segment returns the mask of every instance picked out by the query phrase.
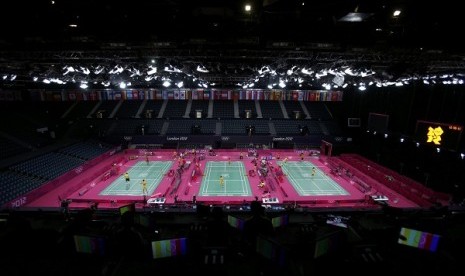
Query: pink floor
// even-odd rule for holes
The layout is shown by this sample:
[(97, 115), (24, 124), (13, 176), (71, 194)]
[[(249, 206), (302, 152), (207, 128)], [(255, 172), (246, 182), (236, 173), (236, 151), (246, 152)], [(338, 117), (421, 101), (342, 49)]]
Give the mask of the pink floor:
[[(173, 186), (173, 177), (167, 176), (163, 179), (150, 197), (166, 197), (165, 205), (175, 204), (175, 196), (177, 196), (177, 204), (191, 203), (195, 195), (197, 202), (208, 204), (220, 204), (233, 205), (264, 198), (277, 198), (280, 204), (291, 204), (295, 206), (332, 208), (339, 207), (372, 208), (379, 208), (379, 205), (375, 204), (349, 181), (340, 176), (332, 174), (325, 157), (312, 156), (306, 151), (304, 161), (310, 161), (322, 170), (350, 194), (343, 196), (300, 196), (284, 176), (284, 182), (275, 185), (275, 192), (268, 189), (269, 193), (264, 194), (263, 190), (258, 187), (259, 177), (248, 177), (253, 196), (213, 196), (207, 197), (197, 196), (202, 180), (200, 175), (195, 181), (191, 181), (191, 175), (194, 165), (182, 174), (182, 180), (176, 192), (172, 194)], [(33, 200), (24, 204), (24, 207), (40, 208), (60, 206), (59, 198), (64, 198), (72, 200), (69, 208), (85, 208), (96, 202), (100, 203), (98, 208), (115, 208), (128, 203), (135, 203), (139, 207), (144, 206), (143, 196), (103, 196), (98, 194), (117, 178), (122, 176), (114, 174), (108, 177), (111, 171), (114, 171), (114, 165), (128, 167), (132, 166), (137, 162), (145, 160), (145, 150), (128, 150), (123, 153), (112, 155), (83, 171), (77, 176), (61, 183), (46, 193)], [(210, 156), (206, 153), (206, 158), (200, 162), (203, 169), (207, 161), (227, 161), (230, 156), (232, 161), (239, 161), (240, 151), (234, 150), (216, 151), (216, 156)], [(258, 150), (260, 156), (279, 153), (281, 158), (288, 157), (289, 161), (300, 160), (298, 152), (291, 150)], [(417, 206), (406, 198), (390, 190), (390, 198), (396, 198), (388, 204), (394, 207), (405, 208)], [(173, 160), (173, 150), (151, 150), (149, 160)], [(247, 171), (253, 170), (252, 157), (248, 157), (245, 151), (243, 162)], [(193, 155), (187, 155), (186, 160), (193, 161)], [(173, 162), (172, 169), (177, 169), (177, 162)], [(272, 159), (272, 164), (276, 167), (276, 160)]]

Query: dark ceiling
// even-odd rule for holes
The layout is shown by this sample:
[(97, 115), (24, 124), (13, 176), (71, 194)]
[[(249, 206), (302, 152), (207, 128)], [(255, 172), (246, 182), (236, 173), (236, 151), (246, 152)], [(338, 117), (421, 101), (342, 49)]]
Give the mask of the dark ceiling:
[[(56, 42), (76, 41), (101, 43), (105, 42), (146, 43), (150, 42), (171, 41), (181, 44), (198, 42), (219, 45), (265, 45), (277, 41), (292, 42), (297, 46), (309, 43), (337, 43), (342, 45), (369, 46), (417, 47), (461, 50), (462, 43), (459, 35), (465, 25), (456, 1), (447, 0), (439, 2), (415, 0), (328, 0), (321, 1), (305, 0), (130, 0), (17, 0), (2, 2), (2, 35), (1, 39), (4, 43), (39, 42)], [(362, 22), (344, 22), (339, 19), (351, 12), (364, 13), (367, 18)], [(397, 19), (391, 15), (396, 8), (403, 11)], [(248, 13), (244, 10), (245, 3), (250, 3), (252, 11)]]
[[(226, 86), (256, 78), (257, 69), (269, 65), (284, 72), (295, 66), (313, 68), (316, 73), (325, 62), (329, 67), (340, 66), (355, 66), (372, 69), (394, 81), (393, 73), (400, 76), (405, 72), (416, 76), (448, 70), (455, 72), (464, 70), (465, 44), (460, 35), (464, 26), (464, 17), (456, 1), (444, 0), (439, 3), (419, 0), (265, 0), (153, 0), (16, 0), (2, 3), (0, 50), (0, 74), (17, 74), (23, 78), (30, 78), (34, 71), (43, 75), (48, 66), (77, 63), (95, 66), (111, 61), (132, 64), (157, 59), (159, 67), (175, 63), (187, 73), (200, 64), (207, 66), (210, 73), (203, 75), (204, 80)], [(362, 22), (348, 22), (343, 18), (350, 13), (354, 13), (363, 17)], [(251, 5), (251, 12), (246, 12), (244, 8), (246, 3)], [(402, 10), (398, 17), (392, 16), (395, 9)]]

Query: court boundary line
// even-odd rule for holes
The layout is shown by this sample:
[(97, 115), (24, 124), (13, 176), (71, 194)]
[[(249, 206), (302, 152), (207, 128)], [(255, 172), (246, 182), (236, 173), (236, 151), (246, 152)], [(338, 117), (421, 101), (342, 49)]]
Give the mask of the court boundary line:
[[(250, 183), (248, 179), (244, 173), (245, 167), (242, 161), (231, 161), (231, 164), (228, 165), (229, 161), (208, 161), (206, 164), (207, 169), (205, 174), (206, 178), (202, 180), (202, 187), (200, 196), (252, 196), (252, 191), (250, 188)], [(228, 176), (229, 174), (228, 169), (232, 169), (235, 176), (238, 175), (239, 179), (228, 179), (224, 178), (224, 185), (223, 187), (224, 191), (209, 191), (213, 184), (211, 184), (220, 181), (209, 177), (213, 174), (220, 173), (218, 174), (223, 175), (222, 172), (228, 172)], [(234, 183), (235, 182), (241, 182), (240, 186), (236, 187), (239, 189), (234, 191), (228, 190), (228, 182)], [(223, 163), (219, 166), (218, 163)]]
[(151, 161), (151, 165), (138, 166), (139, 163), (145, 163), (145, 161), (140, 161), (131, 166), (127, 172), (131, 175), (134, 171), (141, 170), (143, 171), (137, 175), (144, 173), (148, 175), (156, 172), (156, 178), (140, 178), (136, 177), (130, 179), (134, 179), (134, 183), (130, 184), (130, 189), (125, 189), (121, 190), (119, 186), (126, 185), (125, 180), (119, 179), (114, 180), (113, 182), (99, 193), (99, 196), (119, 196), (123, 195), (138, 196), (143, 196), (144, 194), (141, 187), (140, 191), (136, 187), (135, 189), (137, 183), (141, 184), (142, 179), (146, 179), (148, 183), (147, 188), (147, 196), (153, 193), (163, 180), (163, 178), (174, 162), (170, 160), (164, 161)]
[[(297, 171), (302, 175), (303, 169), (309, 166), (312, 167), (318, 168), (317, 173), (322, 171), (319, 168), (323, 166), (315, 166), (311, 161), (304, 161), (306, 166), (301, 166), (301, 161), (290, 161), (294, 163), (287, 163), (283, 166), (284, 161), (280, 161), (279, 165), (283, 167), (291, 183), (298, 192), (300, 196), (324, 195), (337, 196), (345, 196), (350, 195), (350, 193), (325, 174), (326, 177), (316, 179), (310, 178), (296, 178), (298, 173), (294, 173)], [(309, 181), (310, 185), (314, 185), (317, 189), (304, 189), (301, 184), (303, 184), (307, 181)], [(318, 180), (327, 187), (325, 188), (320, 187), (315, 181)]]

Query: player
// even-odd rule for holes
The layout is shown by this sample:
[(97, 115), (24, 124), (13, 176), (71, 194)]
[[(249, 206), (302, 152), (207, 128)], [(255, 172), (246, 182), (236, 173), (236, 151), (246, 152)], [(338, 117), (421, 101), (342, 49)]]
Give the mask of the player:
[(128, 190), (130, 186), (130, 178), (128, 173), (127, 171), (124, 175), (125, 180), (126, 184), (126, 189)]
[(300, 154), (301, 161), (305, 160), (304, 159), (304, 154), (302, 151)]
[(149, 165), (149, 158), (147, 154), (145, 156), (146, 164)]
[(224, 187), (224, 178), (221, 174), (219, 181), (221, 187)]
[(314, 167), (312, 167), (312, 171), (311, 176), (314, 176), (316, 172), (316, 168)]
[(264, 188), (265, 186), (265, 181), (262, 179), (258, 185), (259, 188)]
[(240, 152), (240, 160), (243, 160), (243, 152)]
[(125, 181), (128, 182), (130, 181), (130, 178), (128, 173), (127, 171), (124, 175)]
[(231, 157), (228, 157), (228, 165), (231, 165)]
[(141, 185), (142, 183), (142, 192), (145, 198), (145, 196), (146, 196), (148, 192), (147, 187), (147, 183), (146, 179), (143, 179)]

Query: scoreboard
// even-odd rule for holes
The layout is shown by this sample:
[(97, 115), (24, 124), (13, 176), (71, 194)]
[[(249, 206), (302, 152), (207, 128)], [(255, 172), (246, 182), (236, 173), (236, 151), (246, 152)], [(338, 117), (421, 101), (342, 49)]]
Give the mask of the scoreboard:
[(460, 140), (463, 129), (463, 126), (457, 124), (453, 124), (433, 122), (418, 120), (416, 126), (415, 137), (418, 142), (429, 145), (448, 149), (452, 150), (456, 150)]

